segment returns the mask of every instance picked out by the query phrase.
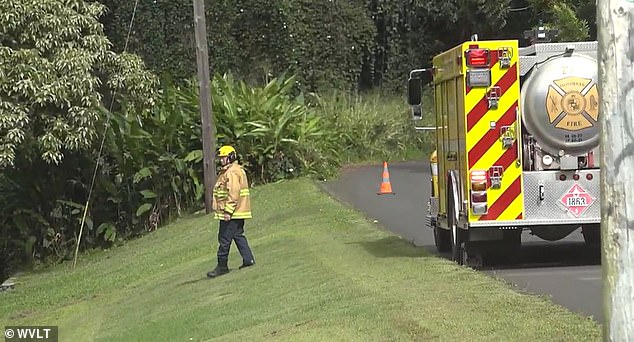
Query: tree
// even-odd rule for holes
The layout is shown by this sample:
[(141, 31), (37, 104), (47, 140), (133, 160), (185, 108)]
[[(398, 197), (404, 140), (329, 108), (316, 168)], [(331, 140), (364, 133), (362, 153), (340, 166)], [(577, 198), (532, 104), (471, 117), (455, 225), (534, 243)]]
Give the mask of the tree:
[(438, 53), (469, 39), (472, 34), (478, 33), (481, 39), (499, 39), (502, 33), (509, 30), (502, 30), (506, 25), (509, 0), (470, 0), (448, 1), (440, 0), (424, 1), (366, 0), (368, 10), (376, 29), (374, 51), (364, 64), (362, 79), (367, 84), (380, 86), (384, 89), (402, 93), (404, 84), (403, 80), (410, 70), (430, 65), (432, 57)]
[(143, 61), (137, 56), (125, 53), (117, 54), (109, 50), (110, 44), (98, 19), (104, 13), (104, 7), (99, 3), (80, 0), (41, 0), (37, 1), (5, 0), (0, 3), (0, 167), (13, 167), (17, 149), (23, 148), (23, 153), (37, 153), (46, 163), (59, 164), (67, 152), (83, 150), (91, 146), (98, 134), (97, 124), (102, 116), (104, 98), (116, 96), (128, 106), (139, 108), (152, 104), (155, 80), (145, 69)]
[[(533, 9), (533, 17), (538, 18), (541, 23), (538, 23), (559, 31), (556, 41), (581, 41), (591, 39), (591, 34), (588, 13), (594, 14), (594, 3), (587, 0), (572, 0), (562, 1), (540, 0), (529, 0)], [(594, 25), (594, 17), (592, 20)]]
[(634, 25), (631, 20), (634, 13), (634, 2), (599, 0), (598, 4), (598, 36), (599, 84), (602, 95), (600, 102), (601, 122), (601, 163), (602, 167), (601, 188), (603, 291), (603, 307), (605, 312), (604, 341), (630, 341), (634, 339), (634, 326), (631, 321), (634, 316), (634, 304), (632, 300), (634, 288), (634, 201), (631, 194), (634, 184), (632, 176), (634, 169), (634, 74), (632, 67), (634, 60)]

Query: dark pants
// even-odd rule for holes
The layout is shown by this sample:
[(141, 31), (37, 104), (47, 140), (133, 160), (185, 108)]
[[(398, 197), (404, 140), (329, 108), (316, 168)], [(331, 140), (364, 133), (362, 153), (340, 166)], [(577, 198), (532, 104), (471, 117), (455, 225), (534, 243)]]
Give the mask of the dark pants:
[(221, 220), (219, 229), (218, 238), (219, 245), (217, 255), (218, 263), (222, 265), (227, 265), (228, 257), (232, 241), (235, 241), (240, 254), (243, 259), (243, 263), (251, 263), (254, 259), (252, 252), (248, 244), (247, 239), (244, 234), (244, 219), (234, 219), (227, 221)]

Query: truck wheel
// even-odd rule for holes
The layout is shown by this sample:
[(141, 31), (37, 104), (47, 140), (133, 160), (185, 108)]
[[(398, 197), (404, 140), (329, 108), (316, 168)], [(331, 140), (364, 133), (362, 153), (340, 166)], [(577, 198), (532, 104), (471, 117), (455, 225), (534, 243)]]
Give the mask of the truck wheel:
[(446, 230), (441, 228), (436, 225), (433, 229), (435, 245), (437, 249), (437, 251), (442, 253), (447, 252), (451, 250), (451, 239), (450, 232)]
[(503, 232), (503, 239), (507, 252), (511, 255), (518, 253), (521, 247), (521, 243), (522, 229), (516, 229), (514, 230), (508, 230)]
[(501, 249), (502, 262), (514, 264), (520, 260), (520, 256), (522, 241), (521, 239), (522, 235), (522, 229), (516, 229), (514, 230), (507, 230), (503, 232), (503, 238), (502, 243), (503, 245)]
[(459, 229), (456, 224), (453, 224), (451, 231), (451, 242), (452, 256), (452, 260), (460, 265), (464, 265), (465, 261), (465, 249), (460, 227)]
[(601, 241), (601, 234), (600, 225), (598, 224), (594, 224), (592, 225), (584, 225), (582, 228), (582, 234), (583, 234), (586, 245), (591, 246), (596, 246), (600, 245)]
[(465, 254), (463, 236), (461, 229), (458, 226), (458, 213), (456, 205), (457, 205), (457, 193), (455, 187), (455, 179), (453, 175), (449, 173), (447, 192), (447, 211), (448, 225), (450, 229), (452, 260), (460, 265), (464, 265), (465, 261)]

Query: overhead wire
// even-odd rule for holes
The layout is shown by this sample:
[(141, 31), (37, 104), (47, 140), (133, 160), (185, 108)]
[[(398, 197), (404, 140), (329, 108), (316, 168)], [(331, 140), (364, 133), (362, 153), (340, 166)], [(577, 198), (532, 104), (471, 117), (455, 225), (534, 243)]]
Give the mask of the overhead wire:
[[(73, 268), (75, 268), (76, 264), (81, 240), (86, 220), (86, 218), (91, 197), (94, 187), (96, 177), (99, 167), (99, 165), (107, 133), (110, 126), (110, 115), (113, 107), (117, 92), (116, 87), (113, 91), (108, 111), (107, 111), (104, 130), (97, 157), (95, 168), (92, 178), (91, 183), (82, 218), (79, 235), (77, 239), (76, 247), (74, 255)], [(135, 0), (134, 6), (124, 46), (123, 53), (127, 52), (128, 45), (138, 5), (138, 0)]]

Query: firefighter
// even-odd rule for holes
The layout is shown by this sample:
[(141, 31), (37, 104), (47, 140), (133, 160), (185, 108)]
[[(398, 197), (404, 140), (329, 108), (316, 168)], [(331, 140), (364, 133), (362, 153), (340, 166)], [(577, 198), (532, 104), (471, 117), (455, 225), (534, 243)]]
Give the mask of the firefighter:
[(214, 218), (219, 220), (217, 260), (217, 265), (215, 269), (207, 273), (208, 277), (213, 278), (228, 273), (229, 269), (227, 264), (229, 251), (232, 241), (234, 241), (244, 261), (239, 269), (255, 265), (254, 257), (244, 233), (245, 219), (252, 219), (250, 203), (249, 185), (246, 173), (238, 162), (236, 150), (231, 146), (224, 145), (218, 151), (218, 155), (222, 167), (213, 190), (213, 212)]

